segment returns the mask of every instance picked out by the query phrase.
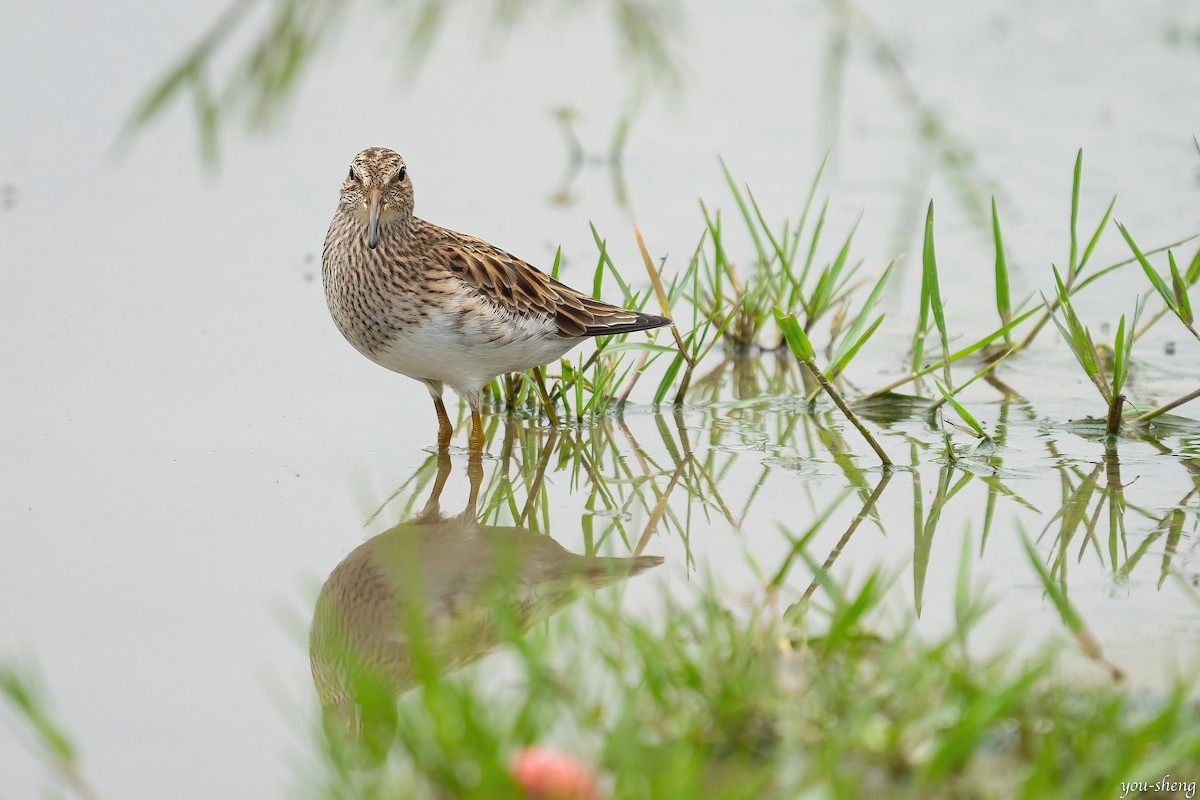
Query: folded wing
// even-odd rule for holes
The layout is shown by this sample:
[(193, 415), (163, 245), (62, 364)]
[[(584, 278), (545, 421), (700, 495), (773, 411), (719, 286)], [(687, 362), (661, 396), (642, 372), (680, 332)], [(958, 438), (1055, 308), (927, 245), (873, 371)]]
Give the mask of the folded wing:
[(552, 319), (560, 335), (566, 338), (574, 338), (625, 333), (662, 327), (672, 322), (667, 318), (618, 307), (590, 297), (557, 281), (518, 258), (482, 240), (460, 234), (454, 234), (439, 241), (434, 248), (437, 257), (450, 272), (498, 307), (520, 316), (537, 315)]

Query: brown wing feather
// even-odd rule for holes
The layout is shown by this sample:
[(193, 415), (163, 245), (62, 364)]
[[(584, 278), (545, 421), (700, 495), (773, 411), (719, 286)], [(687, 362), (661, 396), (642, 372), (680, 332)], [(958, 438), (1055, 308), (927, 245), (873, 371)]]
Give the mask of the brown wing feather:
[(553, 320), (561, 336), (569, 338), (614, 334), (655, 328), (670, 324), (670, 319), (621, 308), (590, 297), (559, 282), (520, 259), (482, 240), (445, 230), (446, 235), (432, 245), (435, 255), (453, 274), (497, 307), (521, 316), (542, 316)]

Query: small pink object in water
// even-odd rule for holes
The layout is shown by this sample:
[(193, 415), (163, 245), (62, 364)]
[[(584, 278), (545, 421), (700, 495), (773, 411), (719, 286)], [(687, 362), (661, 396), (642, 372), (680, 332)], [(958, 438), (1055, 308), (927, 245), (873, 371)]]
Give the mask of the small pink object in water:
[(590, 767), (572, 756), (558, 751), (534, 746), (518, 751), (511, 760), (511, 770), (515, 781), (529, 800), (600, 800), (600, 796), (597, 779)]

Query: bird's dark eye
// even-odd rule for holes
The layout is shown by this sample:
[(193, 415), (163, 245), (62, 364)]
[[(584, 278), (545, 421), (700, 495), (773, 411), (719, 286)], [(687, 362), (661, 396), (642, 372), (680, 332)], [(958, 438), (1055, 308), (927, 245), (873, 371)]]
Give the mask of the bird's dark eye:
[(354, 179), (355, 177), (353, 167), (351, 167), (348, 174), (348, 179)]
[(401, 166), (398, 171), (396, 178), (397, 182), (401, 182), (405, 181), (406, 177), (406, 166)]

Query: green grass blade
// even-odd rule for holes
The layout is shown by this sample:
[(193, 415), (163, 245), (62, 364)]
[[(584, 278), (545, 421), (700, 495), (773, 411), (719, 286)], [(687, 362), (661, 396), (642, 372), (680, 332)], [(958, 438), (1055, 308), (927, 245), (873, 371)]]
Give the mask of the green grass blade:
[(1106, 402), (1111, 405), (1115, 396), (1112, 391), (1105, 371), (1102, 367), (1100, 357), (1089, 328), (1085, 327), (1084, 332), (1089, 354), (1096, 367), (1092, 377), (1093, 381), (1097, 386)]
[(842, 372), (849, 363), (857, 354), (864, 344), (868, 341), (884, 320), (885, 316), (881, 314), (858, 338), (852, 340), (850, 336), (844, 338), (843, 343), (852, 341), (851, 345), (833, 361), (832, 365), (828, 370), (827, 377), (831, 379)]
[(826, 198), (818, 215), (800, 276), (797, 281), (797, 291), (801, 293), (812, 266), (826, 219), (830, 200)]
[[(1084, 357), (1075, 340), (1073, 334), (1056, 316), (1052, 314), (1051, 319), (1058, 329), (1060, 333), (1080, 365), (1086, 373), (1089, 368)], [(1043, 298), (1045, 308), (1049, 310), (1051, 306), (1049, 299)]]
[[(759, 224), (771, 245), (782, 268), (782, 274), (791, 279), (791, 263), (789, 257), (780, 242), (773, 234), (749, 186), (746, 186), (746, 192)], [(786, 227), (782, 238), (786, 243), (787, 234)]]
[[(881, 275), (844, 336), (840, 339), (830, 359), (833, 365), (830, 370), (831, 375), (840, 372), (870, 335), (870, 332), (864, 337), (863, 332), (867, 327), (870, 315), (877, 303), (883, 289), (889, 279), (895, 264), (894, 259)], [(872, 332), (878, 325), (881, 319), (871, 324)], [(846, 356), (850, 349), (854, 352)]]
[(1172, 252), (1168, 251), (1169, 266), (1172, 278), (1172, 287), (1181, 319), (1189, 326), (1194, 323), (1194, 316), (1187, 290), (1189, 285), (1181, 275)]
[(1173, 312), (1179, 315), (1180, 311), (1173, 292), (1154, 269), (1132, 238), (1127, 229), (1123, 224), (1117, 222), (1117, 226), (1152, 285)]
[[(1109, 265), (1093, 273), (1086, 278), (1073, 285), (1070, 290), (1071, 295), (1076, 295), (1088, 286), (1112, 272), (1126, 265), (1135, 263), (1137, 259), (1132, 256), (1130, 258)], [(1146, 256), (1155, 255), (1187, 243), (1197, 238), (1200, 234), (1195, 234), (1153, 249), (1145, 253)]]
[[(1127, 374), (1129, 352), (1126, 348), (1126, 319), (1123, 314), (1120, 318), (1114, 341), (1114, 359), (1112, 383), (1113, 396), (1120, 394)], [(1130, 335), (1128, 341), (1131, 346), (1134, 337)]]
[(724, 175), (744, 220), (746, 227), (752, 238), (757, 254), (759, 267), (765, 266), (767, 262), (766, 251), (758, 234), (757, 227), (743, 196), (732, 176), (723, 158), (717, 157)]
[[(628, 302), (633, 295), (627, 283), (616, 268), (607, 251), (604, 240), (601, 238), (594, 224), (589, 223), (595, 241), (601, 253), (600, 264), (606, 267), (616, 282), (622, 294), (623, 302)], [(598, 292), (595, 297), (599, 297)]]
[[(593, 279), (593, 286), (592, 297), (599, 298), (601, 293), (603, 278), (604, 261), (606, 254), (606, 240), (598, 240), (599, 255), (594, 272)], [(592, 232), (596, 234), (594, 227)]]
[(979, 370), (966, 381), (960, 384), (954, 389), (953, 394), (957, 395), (964, 391), (969, 386), (995, 369), (1010, 355), (1015, 351), (1015, 347), (1010, 349), (993, 360), (990, 360), (983, 368)]
[(1077, 228), (1083, 154), (1083, 150), (1081, 147), (1078, 151), (1073, 174), (1070, 222), (1070, 248), (1068, 268), (1068, 280), (1072, 281), (1077, 270), (1078, 246)]
[[(952, 353), (945, 360), (953, 364), (980, 351), (1008, 332), (1044, 310), (1046, 306), (1042, 305), (1027, 310), (1007, 325), (994, 330), (972, 343)], [(861, 403), (881, 396), (917, 379), (929, 374), (942, 367), (942, 362), (937, 362), (907, 375), (884, 386), (855, 399), (854, 403)]]
[(939, 381), (935, 381), (936, 386), (948, 404), (952, 406), (955, 411), (958, 415), (979, 438), (984, 439), (989, 438), (986, 432), (974, 416), (962, 405), (958, 402), (950, 391)]
[(1090, 258), (1102, 235), (1110, 218), (1116, 202), (1117, 198), (1114, 196), (1088, 244), (1077, 268), (1077, 272), (1082, 271)]
[(1200, 249), (1198, 249), (1184, 275), (1186, 284), (1189, 287), (1195, 284), (1200, 278)]
[[(1132, 349), (1135, 339), (1134, 332), (1136, 331), (1139, 319), (1144, 306), (1141, 297), (1136, 302), (1131, 324), (1128, 330), (1128, 336), (1122, 341), (1118, 343), (1117, 350), (1120, 354), (1123, 365), (1122, 386), (1127, 375), (1132, 356)], [(1114, 377), (1114, 393), (1121, 393), (1121, 387), (1117, 385)]]
[(917, 322), (913, 337), (911, 349), (913, 354), (912, 359), (911, 372), (916, 374), (921, 372), (924, 353), (925, 338), (928, 328), (929, 302), (929, 284), (927, 274), (923, 269), (919, 301), (919, 310)]
[[(808, 313), (806, 322), (810, 325), (835, 305), (837, 292), (843, 283), (843, 273), (858, 224), (857, 221), (849, 232), (833, 262), (823, 271), (807, 302)], [(847, 278), (856, 270), (857, 265), (847, 274)]]
[(665, 372), (655, 392), (653, 403), (655, 405), (660, 405), (663, 401), (681, 367), (684, 362), (683, 354), (677, 352), (675, 357)]
[[(996, 304), (1001, 324), (1007, 324), (1011, 319), (1011, 297), (1009, 276), (995, 197), (993, 196), (991, 202), (994, 244), (995, 248), (995, 278)], [(1006, 343), (1011, 343), (1011, 335), (1006, 334), (1005, 339)]]
[[(925, 229), (923, 253), (923, 294), (926, 294), (925, 285), (928, 285), (927, 297), (940, 338), (943, 358), (949, 353), (948, 335), (939, 284), (934, 242), (934, 205), (932, 199), (928, 208)], [(949, 361), (944, 363), (944, 378), (947, 386), (952, 385)]]
[(799, 240), (806, 224), (809, 213), (818, 187), (829, 158), (829, 151), (827, 150), (810, 184), (803, 208), (797, 222), (797, 226), (793, 235), (798, 245)]
[[(1099, 358), (1090, 335), (1078, 318), (1061, 276), (1056, 267), (1052, 267), (1056, 283), (1059, 306), (1065, 321), (1060, 321), (1055, 313), (1051, 313), (1050, 317), (1088, 378), (1096, 385), (1106, 403), (1111, 403), (1112, 396), (1108, 383), (1099, 366)], [(1051, 303), (1043, 296), (1043, 301), (1047, 310), (1051, 311)]]

